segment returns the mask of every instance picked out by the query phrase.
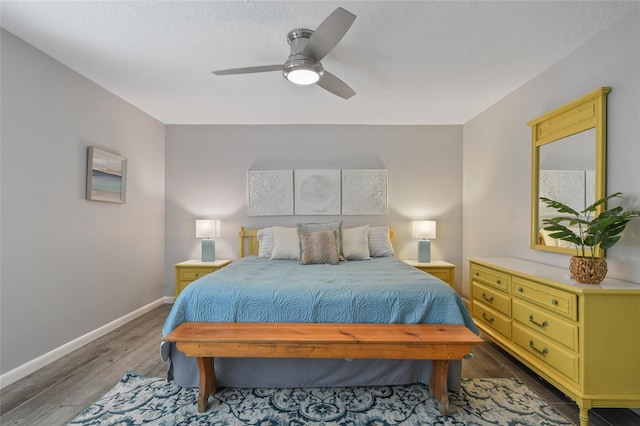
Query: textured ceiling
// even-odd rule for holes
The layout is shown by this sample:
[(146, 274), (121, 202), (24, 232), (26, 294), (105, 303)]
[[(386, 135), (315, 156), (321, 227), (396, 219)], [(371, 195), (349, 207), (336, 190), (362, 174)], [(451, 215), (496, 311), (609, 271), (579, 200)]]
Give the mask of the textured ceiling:
[[(632, 10), (640, 7), (636, 1), (341, 1), (4, 1), (0, 2), (2, 27), (166, 124), (462, 124), (555, 63)], [(358, 16), (343, 40), (322, 62), (323, 67), (349, 84), (358, 95), (346, 101), (316, 86), (294, 86), (277, 72), (216, 77), (209, 72), (214, 69), (283, 63), (290, 52), (285, 36), (292, 28), (316, 28), (338, 5)]]

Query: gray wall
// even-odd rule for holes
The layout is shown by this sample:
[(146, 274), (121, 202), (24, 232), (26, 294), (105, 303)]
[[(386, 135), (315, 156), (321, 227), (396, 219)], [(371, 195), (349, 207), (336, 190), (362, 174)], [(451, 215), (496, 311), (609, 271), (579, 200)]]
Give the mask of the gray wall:
[[(1, 372), (5, 373), (162, 297), (164, 261), (164, 125), (7, 32), (1, 31), (1, 50), (2, 123), (1, 132), (1, 291)], [(123, 205), (85, 200), (86, 158), (89, 144), (115, 150), (128, 158), (127, 202)]]
[[(446, 260), (461, 267), (462, 232), (461, 228), (462, 172), (462, 126), (366, 126), (352, 125), (208, 126), (183, 126), (169, 125), (166, 129), (166, 269), (165, 294), (170, 295), (174, 292), (173, 264), (187, 259), (200, 257), (200, 241), (195, 238), (195, 218), (215, 218), (221, 220), (221, 236), (216, 242), (216, 257), (221, 258), (238, 258), (238, 231), (240, 226), (257, 227), (272, 225), (294, 225), (300, 222), (343, 220), (344, 226), (389, 224), (394, 227), (396, 253), (402, 258), (416, 258), (417, 244), (411, 237), (413, 219), (437, 219), (437, 238), (432, 243), (432, 258)], [(314, 216), (248, 217), (247, 194), (247, 170), (310, 169), (388, 169), (388, 216)]]
[[(637, 11), (589, 41), (575, 52), (509, 95), (464, 125), (463, 207), (464, 257), (495, 256), (511, 256), (563, 267), (568, 267), (569, 255), (530, 250), (530, 212), (531, 134), (526, 122), (602, 86), (611, 86), (612, 90), (608, 97), (608, 130), (607, 193), (624, 192), (626, 207), (640, 208), (640, 178), (638, 172), (640, 161), (640, 34), (640, 11)], [(606, 253), (610, 277), (640, 283), (640, 220), (635, 220), (628, 225), (621, 241)], [(468, 292), (468, 265), (465, 264), (464, 287)]]

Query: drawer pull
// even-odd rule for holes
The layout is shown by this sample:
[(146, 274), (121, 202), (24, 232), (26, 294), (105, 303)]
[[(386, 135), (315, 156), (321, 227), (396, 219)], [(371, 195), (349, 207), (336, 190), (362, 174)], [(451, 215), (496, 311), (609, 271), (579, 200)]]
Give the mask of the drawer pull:
[(200, 274), (199, 273), (195, 273), (194, 275), (195, 277), (199, 277)]
[(482, 316), (484, 320), (492, 324), (495, 320), (495, 318), (494, 317), (488, 318), (485, 312), (483, 312)]
[(548, 322), (546, 321), (545, 321), (542, 323), (540, 323), (534, 320), (534, 318), (533, 314), (530, 314), (529, 317), (529, 321), (535, 325), (541, 328), (544, 328), (548, 326)]
[(523, 288), (522, 287), (518, 287), (517, 291), (521, 293), (523, 292)]
[(496, 284), (501, 284), (501, 283), (500, 279), (496, 279)]
[(555, 306), (558, 305), (558, 301), (556, 299), (552, 299), (551, 304)]
[(545, 348), (541, 350), (535, 347), (534, 342), (533, 340), (530, 340), (529, 347), (535, 351), (536, 352), (544, 356), (545, 355), (549, 352), (547, 348)]
[(477, 277), (481, 276), (480, 275), (480, 273), (479, 272), (475, 272), (474, 276), (475, 275)]
[(488, 298), (484, 292), (482, 294), (482, 298), (486, 301), (490, 303), (493, 303), (494, 299), (494, 297), (493, 296), (489, 297)]

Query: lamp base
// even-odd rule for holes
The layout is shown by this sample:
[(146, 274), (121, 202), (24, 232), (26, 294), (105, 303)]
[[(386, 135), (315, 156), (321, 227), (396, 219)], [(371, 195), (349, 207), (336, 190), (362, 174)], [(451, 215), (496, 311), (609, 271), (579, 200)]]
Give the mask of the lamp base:
[(213, 262), (215, 259), (215, 240), (211, 239), (202, 239), (202, 262)]
[(417, 261), (421, 263), (431, 263), (430, 242), (429, 240), (419, 240), (418, 243), (418, 256)]

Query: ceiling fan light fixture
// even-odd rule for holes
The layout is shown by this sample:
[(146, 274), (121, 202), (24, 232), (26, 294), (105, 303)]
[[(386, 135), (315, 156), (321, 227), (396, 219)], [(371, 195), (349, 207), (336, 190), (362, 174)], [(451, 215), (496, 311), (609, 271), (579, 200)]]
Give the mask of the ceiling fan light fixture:
[(324, 70), (323, 69), (320, 63), (312, 60), (304, 59), (297, 59), (299, 60), (288, 61), (283, 68), (283, 74), (286, 79), (291, 82), (298, 85), (310, 85), (316, 83), (320, 78)]
[(308, 85), (316, 83), (319, 80), (320, 76), (315, 70), (311, 70), (302, 68), (294, 69), (287, 73), (286, 78), (291, 82), (295, 84), (302, 85)]

